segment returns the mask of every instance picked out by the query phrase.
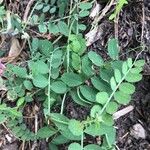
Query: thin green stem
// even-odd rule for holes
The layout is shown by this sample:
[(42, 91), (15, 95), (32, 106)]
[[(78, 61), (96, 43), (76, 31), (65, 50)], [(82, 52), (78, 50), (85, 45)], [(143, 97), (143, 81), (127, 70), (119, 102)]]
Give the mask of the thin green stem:
[(81, 150), (83, 150), (83, 145), (84, 147), (83, 143), (84, 145), (84, 132), (82, 132), (81, 139)]
[(61, 110), (60, 114), (63, 114), (64, 107), (64, 103), (66, 98), (66, 94), (68, 93), (65, 93), (63, 97), (62, 103), (61, 106)]
[(50, 90), (51, 86), (51, 69), (52, 65), (51, 67), (52, 62), (53, 52), (50, 58), (49, 63), (50, 67), (49, 68), (49, 72), (48, 85), (48, 113), (50, 116), (51, 110), (51, 88)]

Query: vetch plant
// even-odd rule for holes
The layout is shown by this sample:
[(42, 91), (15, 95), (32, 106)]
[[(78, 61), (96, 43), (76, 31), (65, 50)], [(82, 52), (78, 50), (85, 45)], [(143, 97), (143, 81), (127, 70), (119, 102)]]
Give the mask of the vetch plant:
[[(20, 66), (12, 65), (5, 71), (5, 76), (10, 75), (17, 80), (9, 81), (8, 85), (9, 89), (7, 93), (7, 98), (12, 101), (17, 101), (17, 106), (11, 109), (2, 103), (1, 110), (1, 118), (3, 118), (2, 122), (9, 121), (9, 128), (15, 127), (12, 131), (19, 139), (26, 140), (32, 140), (44, 138), (48, 138), (54, 135), (55, 136), (50, 143), (50, 146), (55, 146), (66, 143), (70, 141), (77, 141), (69, 145), (68, 149), (73, 150), (78, 148), (79, 150), (84, 149), (111, 149), (114, 147), (115, 141), (116, 130), (113, 125), (114, 125), (113, 115), (121, 105), (125, 105), (129, 103), (131, 99), (131, 95), (135, 92), (135, 87), (133, 83), (140, 81), (142, 77), (141, 73), (144, 62), (143, 60), (137, 60), (138, 56), (135, 60), (129, 58), (125, 61), (119, 60), (119, 50), (116, 39), (112, 39), (108, 41), (108, 55), (112, 58), (108, 61), (104, 61), (102, 57), (94, 51), (89, 51), (86, 55), (85, 50), (85, 41), (81, 36), (75, 35), (71, 35), (70, 41), (68, 46), (70, 51), (69, 59), (69, 72), (65, 71), (66, 67), (66, 54), (65, 49), (61, 48), (54, 49), (50, 49), (51, 56), (49, 61), (48, 55), (43, 56), (38, 60), (29, 61), (27, 69)], [(45, 98), (43, 102), (43, 110), (47, 120), (51, 121), (51, 124), (48, 124), (39, 130), (36, 134), (30, 131), (23, 122), (19, 121), (22, 117), (21, 109), (24, 104), (32, 102), (28, 98), (30, 95), (34, 100), (34, 94), (32, 94), (32, 90), (41, 91)], [(66, 96), (70, 95), (73, 101), (79, 105), (90, 108), (90, 113), (85, 120), (70, 119), (64, 115), (65, 109), (64, 105)], [(84, 145), (84, 139), (88, 134), (94, 137), (99, 136), (103, 138), (103, 141), (101, 145), (95, 144)], [(56, 106), (54, 105), (61, 102), (61, 112), (52, 112), (52, 108)], [(41, 51), (40, 46), (38, 46), (36, 50)], [(24, 90), (29, 90), (27, 95)], [(18, 93), (19, 89), (23, 92)], [(10, 113), (8, 118), (7, 111)]]
[[(134, 83), (139, 81), (143, 78), (141, 73), (145, 62), (138, 59), (139, 55), (134, 59), (128, 57), (125, 61), (119, 59), (119, 50), (118, 41), (115, 39), (109, 39), (107, 49), (108, 59), (104, 60), (102, 56), (91, 49), (91, 50), (87, 52), (86, 42), (82, 34), (86, 27), (81, 20), (89, 14), (89, 11), (93, 4), (89, 2), (80, 2), (77, 0), (69, 5), (62, 0), (51, 0), (49, 4), (47, 0), (41, 1), (35, 7), (36, 11), (42, 10), (41, 17), (35, 21), (37, 16), (32, 15), (31, 19), (37, 27), (40, 33), (47, 33), (57, 38), (51, 42), (47, 39), (31, 38), (28, 42), (30, 50), (30, 59), (25, 62), (16, 64), (7, 64), (0, 79), (0, 85), (6, 87), (6, 97), (1, 101), (0, 108), (0, 123), (5, 124), (19, 140), (26, 141), (33, 141), (43, 139), (48, 139), (50, 149), (54, 150), (58, 150), (58, 147), (63, 144), (69, 145), (67, 150), (110, 150), (115, 149), (115, 144), (116, 130), (114, 126), (114, 122), (113, 115), (121, 105), (127, 105), (132, 99), (132, 95), (135, 91)], [(25, 108), (35, 103), (38, 103), (43, 114), (43, 126), (39, 128), (36, 132), (30, 130), (26, 123), (23, 115)], [(76, 107), (81, 107), (88, 109), (89, 113), (81, 119), (72, 118), (68, 115), (66, 115), (66, 106), (68, 97)], [(92, 144), (84, 141), (87, 136), (91, 136), (94, 138), (99, 137), (102, 139), (101, 143), (97, 142)], [(62, 17), (58, 19), (51, 19), (47, 21), (43, 15), (45, 13), (55, 14)], [(69, 16), (65, 17), (65, 8), (70, 7)], [(122, 2), (114, 15), (120, 11), (120, 6)], [(55, 9), (59, 10), (58, 15)], [(63, 37), (63, 40), (59, 40)]]

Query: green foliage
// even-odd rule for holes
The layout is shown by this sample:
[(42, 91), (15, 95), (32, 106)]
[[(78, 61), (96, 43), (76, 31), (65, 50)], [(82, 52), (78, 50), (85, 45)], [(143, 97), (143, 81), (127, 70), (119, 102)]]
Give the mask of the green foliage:
[[(4, 74), (0, 79), (0, 86), (6, 87), (6, 98), (0, 103), (0, 123), (6, 123), (7, 126), (18, 139), (25, 141), (31, 141), (50, 138), (49, 149), (58, 150), (58, 145), (69, 143), (68, 149), (71, 150), (96, 150), (111, 149), (115, 143), (115, 138), (116, 132), (114, 125), (113, 115), (121, 105), (125, 105), (129, 103), (132, 95), (135, 91), (134, 83), (139, 81), (143, 78), (141, 73), (145, 62), (142, 60), (133, 59), (129, 58), (123, 61), (119, 60), (119, 50), (118, 41), (115, 39), (110, 39), (108, 42), (107, 52), (109, 57), (109, 61), (103, 59), (98, 53), (91, 50), (87, 53), (86, 41), (83, 37), (82, 33), (86, 28), (82, 19), (88, 15), (93, 4), (92, 2), (85, 2), (73, 1), (73, 4), (66, 0), (44, 0), (38, 2), (34, 7), (35, 14), (32, 14), (25, 26), (30, 25), (36, 26), (43, 38), (44, 39), (34, 38), (28, 40), (28, 44), (30, 48), (29, 54), (30, 52), (31, 59), (22, 64), (7, 65)], [(29, 129), (24, 117), (24, 109), (33, 103), (33, 102), (40, 105), (40, 110), (41, 108), (46, 119), (42, 121), (44, 125), (35, 133)], [(81, 106), (89, 111), (89, 114), (83, 119), (78, 120), (67, 116), (68, 112), (65, 112), (66, 105), (68, 104), (68, 100), (77, 107)], [(84, 143), (87, 134), (94, 137), (97, 136), (101, 136), (103, 144), (99, 145)], [(114, 18), (120, 11), (126, 0), (118, 2), (116, 10), (112, 18)], [(47, 34), (52, 39), (53, 43), (46, 39)], [(11, 105), (6, 105), (6, 101), (11, 103)], [(68, 14), (68, 8), (70, 9)]]
[(110, 20), (113, 20), (115, 17), (116, 19), (116, 17), (120, 12), (125, 4), (128, 4), (128, 1), (126, 0), (119, 0), (117, 3), (114, 13), (110, 15), (112, 16), (109, 17)]

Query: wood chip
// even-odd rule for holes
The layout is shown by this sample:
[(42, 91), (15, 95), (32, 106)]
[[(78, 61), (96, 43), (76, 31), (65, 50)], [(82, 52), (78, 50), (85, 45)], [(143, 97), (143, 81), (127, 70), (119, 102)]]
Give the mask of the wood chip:
[(116, 120), (125, 115), (132, 111), (134, 108), (134, 107), (130, 105), (130, 106), (127, 107), (122, 109), (123, 110), (120, 110), (113, 114), (113, 118)]

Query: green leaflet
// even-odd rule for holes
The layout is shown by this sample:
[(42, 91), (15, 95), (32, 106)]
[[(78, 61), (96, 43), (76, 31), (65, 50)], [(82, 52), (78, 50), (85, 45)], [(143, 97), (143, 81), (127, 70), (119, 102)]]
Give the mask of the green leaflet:
[(117, 84), (114, 77), (113, 76), (110, 80), (111, 89), (114, 90), (116, 89), (117, 85)]
[(117, 91), (114, 95), (115, 100), (119, 103), (125, 105), (129, 103), (131, 99), (131, 96), (128, 94), (123, 93), (125, 92)]
[(81, 145), (77, 143), (71, 143), (68, 148), (68, 150), (81, 150)]
[(81, 55), (85, 52), (86, 48), (86, 44), (84, 43), (86, 43), (84, 37), (83, 39), (81, 35), (76, 35), (72, 34), (71, 36), (70, 34), (69, 41), (71, 41), (71, 43), (69, 45), (69, 49), (71, 49), (71, 50), (79, 55)]
[(92, 7), (92, 3), (86, 2), (87, 3), (83, 2), (81, 3), (80, 3), (79, 7), (80, 9), (85, 10), (90, 9)]
[(119, 55), (119, 50), (118, 41), (115, 39), (110, 39), (108, 42), (108, 55), (112, 58), (110, 59), (117, 60)]
[(47, 127), (44, 127), (38, 130), (37, 135), (37, 137), (42, 138), (47, 138), (52, 136), (57, 133), (57, 130), (56, 130), (52, 128), (50, 128), (46, 126)]
[(69, 140), (76, 141), (80, 141), (81, 140), (81, 136), (75, 136), (67, 127), (66, 129), (60, 132), (63, 136)]
[(76, 119), (71, 119), (69, 122), (69, 126), (68, 127), (70, 131), (71, 131), (73, 135), (77, 136), (81, 136), (83, 132), (83, 126), (80, 121), (74, 120)]
[(59, 32), (64, 35), (67, 36), (69, 35), (69, 30), (68, 26), (65, 22), (61, 21), (59, 21), (58, 24)]
[(62, 58), (63, 54), (62, 50), (58, 50), (54, 52), (53, 53), (51, 59), (52, 59), (51, 62), (52, 60), (51, 65), (53, 68), (58, 68), (62, 63)]
[(142, 79), (142, 75), (141, 74), (137, 74), (129, 72), (126, 77), (125, 80), (132, 83), (140, 81)]
[(108, 114), (109, 113), (104, 113), (102, 116), (103, 123), (108, 126), (112, 126), (114, 123), (114, 121), (112, 115)]
[(97, 92), (95, 89), (90, 87), (86, 85), (81, 85), (80, 87), (80, 91), (83, 96), (88, 100), (92, 102), (95, 102), (95, 96)]
[(81, 59), (79, 55), (75, 53), (72, 53), (72, 62), (71, 62), (74, 69), (77, 70), (81, 70)]
[(127, 94), (133, 94), (135, 91), (135, 86), (132, 84), (125, 82), (123, 83), (121, 83), (120, 87), (119, 85), (119, 90)]
[(85, 55), (82, 59), (82, 70), (85, 75), (89, 77), (93, 75), (94, 74), (94, 70), (92, 68), (92, 63), (89, 59), (87, 55)]
[(96, 53), (97, 52), (91, 51), (88, 53), (89, 60), (90, 59), (94, 65), (98, 66), (102, 66), (104, 63), (104, 62), (101, 56)]
[(66, 92), (67, 91), (67, 87), (65, 83), (61, 81), (56, 81), (51, 84), (51, 89), (56, 93), (61, 94)]
[(115, 79), (118, 84), (120, 82), (122, 78), (121, 77), (121, 72), (117, 69), (115, 69), (114, 72)]
[[(45, 39), (46, 40), (39, 40), (38, 42), (38, 46), (40, 50), (41, 53), (48, 57), (49, 57), (51, 52), (54, 50), (53, 46), (51, 42)], [(35, 47), (35, 46), (34, 45), (34, 47)]]
[(28, 74), (27, 75), (27, 71), (26, 68), (24, 68), (17, 66), (13, 66), (12, 70), (14, 74), (15, 74), (19, 77), (22, 78), (26, 78)]
[(86, 145), (84, 148), (84, 150), (103, 150), (103, 149), (99, 147), (101, 146), (94, 144), (88, 144), (90, 145)]
[(79, 85), (83, 83), (83, 80), (80, 75), (72, 72), (68, 73), (64, 73), (61, 78), (62, 81), (70, 87), (74, 87)]
[(96, 118), (96, 115), (100, 114), (98, 113), (101, 112), (102, 108), (100, 105), (95, 105), (91, 108), (90, 115), (91, 117)]
[(58, 135), (56, 138), (52, 139), (52, 141), (51, 142), (56, 145), (59, 145), (64, 144), (69, 142), (69, 140), (65, 137), (62, 135)]
[(95, 76), (91, 78), (91, 81), (94, 87), (98, 90), (102, 92), (102, 91), (105, 92), (103, 91), (108, 91), (108, 93), (111, 93), (111, 89), (109, 84), (98, 77), (96, 76)]
[(31, 89), (32, 91), (33, 86), (31, 82), (32, 81), (26, 80), (25, 79), (23, 83), (25, 87), (25, 88), (30, 91)]
[(36, 75), (33, 79), (33, 82), (34, 86), (41, 88), (45, 88), (48, 84), (48, 80), (45, 76), (38, 74), (40, 75)]
[(122, 68), (122, 72), (125, 76), (126, 72), (127, 74), (128, 68), (127, 62), (123, 62)]
[(106, 112), (110, 114), (111, 114), (115, 113), (118, 109), (118, 104), (115, 102), (109, 102), (109, 103), (106, 108)]
[(84, 100), (80, 99), (77, 93), (77, 91), (73, 90), (69, 92), (71, 93), (70, 94), (74, 102), (80, 105), (85, 107), (89, 107), (89, 105), (90, 104), (86, 103), (86, 101), (82, 101)]
[(105, 92), (100, 92), (96, 94), (96, 102), (97, 102), (103, 105), (106, 103), (109, 97), (107, 93)]
[(145, 60), (137, 60), (134, 64), (134, 66), (139, 67), (143, 67), (145, 63)]
[(47, 74), (49, 71), (48, 65), (43, 61), (41, 60), (39, 60), (35, 62), (32, 61), (28, 63), (30, 64), (28, 64), (30, 69), (31, 70), (33, 75), (36, 75), (40, 73), (41, 74)]
[(113, 71), (111, 67), (107, 68), (100, 68), (100, 75), (101, 79), (102, 79), (107, 82), (109, 83), (111, 78), (112, 78), (113, 75)]

